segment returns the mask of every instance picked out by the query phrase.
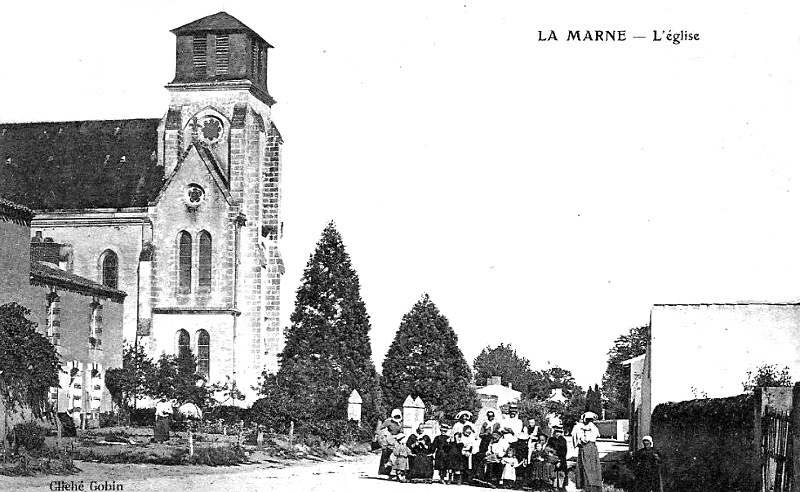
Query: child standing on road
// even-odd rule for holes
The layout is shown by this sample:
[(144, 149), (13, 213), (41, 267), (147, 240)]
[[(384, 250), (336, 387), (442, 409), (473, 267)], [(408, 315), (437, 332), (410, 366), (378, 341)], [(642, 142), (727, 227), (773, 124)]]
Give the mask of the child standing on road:
[(401, 434), (397, 438), (397, 442), (394, 447), (392, 454), (394, 464), (393, 468), (396, 473), (398, 481), (405, 482), (407, 473), (409, 469), (409, 455), (412, 453), (406, 444), (406, 438), (408, 437)]
[(516, 459), (514, 449), (509, 447), (506, 452), (505, 456), (502, 458), (503, 470), (501, 479), (499, 485), (505, 488), (513, 488), (516, 480), (516, 467), (520, 466), (520, 462)]

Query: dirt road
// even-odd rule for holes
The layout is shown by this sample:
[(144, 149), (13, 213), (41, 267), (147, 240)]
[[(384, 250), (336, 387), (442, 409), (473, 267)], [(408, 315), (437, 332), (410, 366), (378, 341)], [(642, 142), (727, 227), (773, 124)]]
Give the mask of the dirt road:
[[(285, 491), (356, 492), (395, 491), (412, 492), (445, 492), (453, 488), (438, 484), (403, 484), (376, 477), (378, 458), (375, 454), (343, 461), (323, 462), (300, 461), (288, 466), (264, 463), (231, 467), (179, 466), (115, 464), (111, 465), (83, 462), (76, 463), (82, 472), (68, 477), (46, 476), (9, 478), (0, 476), (0, 491), (41, 492), (49, 491), (66, 492), (110, 491), (138, 492), (143, 491), (241, 492), (258, 491), (281, 492)], [(469, 491), (489, 490), (475, 487), (459, 487), (454, 490)]]
[(295, 491), (356, 492), (360, 491), (389, 490), (406, 487), (407, 492), (407, 484), (392, 483), (376, 478), (378, 456), (371, 455), (346, 461), (315, 463), (305, 462), (286, 467), (263, 464), (247, 465), (232, 467), (129, 465), (125, 464), (108, 465), (92, 463), (78, 462), (81, 473), (66, 477), (48, 476), (26, 477), (0, 477), (0, 491), (73, 491), (114, 490), (127, 492), (154, 491), (174, 492), (187, 490), (200, 492)]

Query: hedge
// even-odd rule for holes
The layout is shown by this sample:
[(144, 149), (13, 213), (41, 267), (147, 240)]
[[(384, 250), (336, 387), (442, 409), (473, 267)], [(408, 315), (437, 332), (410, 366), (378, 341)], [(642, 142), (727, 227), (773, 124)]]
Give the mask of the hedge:
[(754, 442), (755, 428), (755, 404), (753, 395), (748, 394), (727, 398), (694, 400), (675, 403), (671, 402), (658, 405), (653, 412), (651, 426), (655, 447), (660, 450), (665, 461), (663, 468), (664, 490), (697, 491), (720, 491), (757, 490), (759, 485), (758, 444)]

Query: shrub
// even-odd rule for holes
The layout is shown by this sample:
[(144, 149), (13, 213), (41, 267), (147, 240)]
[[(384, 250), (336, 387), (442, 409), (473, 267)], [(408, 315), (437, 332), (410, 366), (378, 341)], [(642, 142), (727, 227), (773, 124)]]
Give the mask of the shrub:
[(65, 475), (74, 473), (80, 471), (74, 464), (71, 456), (61, 451), (46, 448), (40, 457), (34, 457), (24, 453), (0, 464), (0, 475), (11, 476), (32, 476), (38, 474), (48, 474)]
[(8, 434), (7, 439), (12, 446), (15, 453), (17, 452), (18, 448), (23, 447), (29, 453), (36, 456), (40, 453), (44, 445), (45, 439), (50, 429), (41, 426), (37, 423), (32, 421), (18, 424), (14, 427), (12, 433)]
[(204, 418), (208, 420), (221, 420), (228, 426), (239, 424), (240, 421), (248, 422), (250, 419), (250, 409), (228, 405), (218, 406), (211, 409), (204, 414)]
[(153, 426), (155, 422), (155, 408), (138, 408), (130, 410), (130, 422), (132, 426)]
[(322, 445), (324, 442), (336, 446), (346, 443), (359, 442), (367, 442), (371, 440), (373, 432), (369, 425), (360, 425), (354, 421), (336, 420), (332, 421), (319, 421), (303, 423), (298, 427), (297, 432), (302, 436), (304, 441), (308, 444)]
[(188, 464), (217, 466), (224, 466), (237, 465), (248, 461), (247, 456), (242, 448), (238, 446), (216, 446), (212, 447), (195, 447), (195, 451), (193, 456), (187, 457)]
[(601, 459), (603, 484), (612, 484), (617, 488), (623, 490), (632, 490), (635, 482), (635, 474), (633, 470), (633, 466), (632, 459), (629, 453), (624, 450), (619, 452), (613, 452), (608, 454)]

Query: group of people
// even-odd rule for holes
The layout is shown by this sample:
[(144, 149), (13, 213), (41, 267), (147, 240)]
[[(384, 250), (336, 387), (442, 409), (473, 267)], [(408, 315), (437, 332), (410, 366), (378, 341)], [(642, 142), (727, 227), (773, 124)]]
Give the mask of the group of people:
[[(518, 407), (511, 405), (507, 414), (498, 419), (491, 409), (486, 414), (486, 420), (479, 426), (472, 422), (472, 414), (465, 410), (457, 413), (455, 425), (439, 424), (440, 434), (432, 439), (425, 433), (422, 424), (411, 435), (405, 436), (402, 431), (402, 413), (398, 409), (379, 427), (379, 438), (383, 449), (378, 474), (395, 475), (400, 482), (415, 479), (431, 481), (436, 477), (440, 483), (472, 483), (510, 488), (530, 487), (534, 490), (565, 490), (567, 485), (567, 441), (560, 426), (553, 427), (551, 436), (546, 435), (532, 418), (526, 424), (518, 417)], [(599, 463), (581, 465), (579, 456), (579, 467), (584, 473), (575, 477), (578, 487), (600, 484)], [(591, 434), (583, 436), (579, 449), (594, 447), (594, 452), (578, 452), (588, 460), (599, 456)], [(587, 414), (587, 426), (596, 428), (590, 421), (597, 417)]]

